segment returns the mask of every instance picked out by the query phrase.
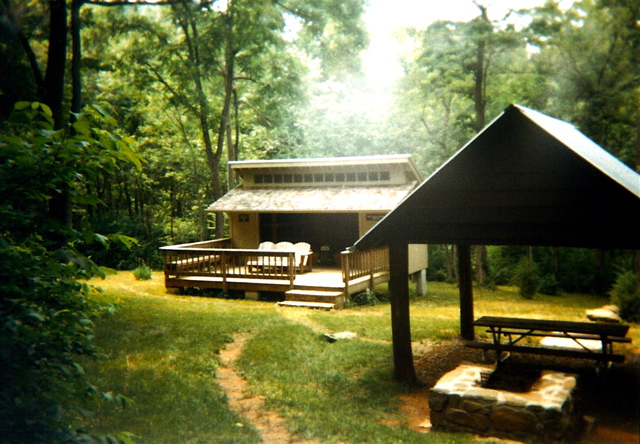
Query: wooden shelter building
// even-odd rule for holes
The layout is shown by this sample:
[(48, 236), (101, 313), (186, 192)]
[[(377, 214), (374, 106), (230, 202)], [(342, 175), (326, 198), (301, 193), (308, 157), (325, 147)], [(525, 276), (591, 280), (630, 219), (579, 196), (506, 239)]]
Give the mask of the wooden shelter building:
[(396, 378), (409, 381), (415, 380), (412, 357), (407, 279), (404, 269), (408, 243), (457, 244), (459, 250), (461, 334), (465, 339), (473, 339), (473, 301), (471, 281), (470, 245), (564, 246), (611, 249), (640, 249), (640, 176), (585, 136), (572, 125), (519, 105), (511, 105), (491, 123), (445, 163), (371, 230), (353, 245), (356, 250), (389, 246), (391, 269), (390, 288), (392, 295), (392, 324)]
[[(164, 247), (166, 287), (193, 286), (241, 290), (252, 293), (263, 291), (286, 292), (285, 305), (340, 306), (349, 295), (388, 280), (388, 252), (386, 247), (350, 252), (345, 250), (368, 231), (414, 189), (423, 180), (410, 155), (390, 155), (303, 159), (237, 161), (229, 163), (230, 172), (241, 180), (241, 184), (212, 204), (206, 211), (226, 213), (229, 219), (230, 239), (194, 244)], [(281, 253), (267, 252), (264, 248), (267, 242), (277, 243), (308, 244), (312, 253), (309, 267), (279, 266), (290, 261)], [(426, 245), (412, 245), (406, 272), (413, 273), (427, 269)], [(254, 266), (268, 262), (270, 266)]]

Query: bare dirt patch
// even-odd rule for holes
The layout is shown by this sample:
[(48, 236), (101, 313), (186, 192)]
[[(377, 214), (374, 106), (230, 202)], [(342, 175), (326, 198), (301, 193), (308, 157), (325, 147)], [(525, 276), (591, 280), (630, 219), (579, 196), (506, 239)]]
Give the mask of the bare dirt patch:
[(265, 408), (263, 396), (249, 395), (249, 382), (238, 373), (234, 363), (240, 355), (245, 344), (250, 336), (246, 332), (235, 336), (233, 341), (220, 351), (222, 365), (218, 370), (217, 377), (220, 385), (227, 396), (230, 408), (241, 416), (261, 433), (262, 442), (278, 444), (315, 444), (317, 441), (307, 440), (301, 440), (292, 435), (284, 425), (284, 421), (274, 412)]

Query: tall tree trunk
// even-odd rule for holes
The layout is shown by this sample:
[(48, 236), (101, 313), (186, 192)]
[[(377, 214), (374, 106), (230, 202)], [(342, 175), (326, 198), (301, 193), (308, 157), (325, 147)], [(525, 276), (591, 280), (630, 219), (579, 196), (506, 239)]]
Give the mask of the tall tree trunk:
[[(222, 195), (220, 164), (224, 146), (225, 120), (221, 120), (218, 136), (218, 141), (215, 151), (211, 134), (212, 130), (209, 119), (210, 115), (208, 100), (203, 87), (200, 56), (198, 27), (189, 4), (181, 4), (178, 13), (183, 16), (179, 21), (184, 32), (189, 54), (189, 61), (193, 66), (193, 80), (198, 100), (197, 113), (208, 166), (210, 174), (212, 194), (214, 201), (219, 199)], [(215, 216), (215, 237), (220, 238), (224, 236), (224, 214), (217, 212)]]
[(445, 254), (445, 262), (446, 266), (447, 280), (454, 283), (455, 279), (453, 269), (455, 265), (454, 266), (452, 255), (453, 257), (453, 251), (449, 249), (449, 245), (443, 245), (443, 247)]
[[(231, 121), (227, 129), (228, 135), (227, 139), (228, 153), (228, 161), (234, 161), (238, 160), (239, 132), (239, 123), (238, 119), (239, 111), (239, 107), (237, 89), (234, 87), (232, 92), (233, 96), (233, 101), (234, 115), (233, 119), (235, 123), (235, 138), (232, 142), (231, 127)], [(235, 184), (235, 177), (232, 169), (228, 167), (228, 189), (231, 190)]]
[(459, 287), (460, 281), (460, 279), (458, 265), (458, 246), (454, 244), (453, 246), (452, 244), (452, 261), (454, 265), (453, 270), (455, 281)]
[[(52, 111), (55, 128), (60, 129), (64, 125), (63, 108), (64, 78), (66, 63), (67, 37), (67, 8), (65, 0), (49, 0), (50, 27), (48, 47), (47, 67), (44, 82), (44, 91), (43, 102), (49, 106)], [(61, 184), (60, 189), (53, 194), (49, 202), (49, 216), (66, 227), (71, 227), (71, 197), (67, 186)]]
[(44, 78), (38, 64), (37, 58), (26, 36), (22, 30), (9, 0), (2, 0), (3, 13), (5, 16), (10, 28), (15, 34), (22, 47), (25, 52), (38, 89), (38, 95), (43, 103), (46, 92)]
[(42, 101), (51, 108), (56, 128), (62, 128), (64, 123), (63, 114), (63, 102), (64, 80), (66, 61), (67, 39), (67, 8), (65, 0), (49, 0), (50, 27), (48, 47), (47, 67), (44, 81), (45, 87), (45, 96)]
[(84, 0), (73, 0), (71, 8), (71, 26), (72, 48), (71, 73), (72, 79), (71, 122), (75, 121), (75, 115), (81, 111), (82, 107), (82, 87), (81, 64), (82, 60), (81, 37), (81, 27), (80, 10)]
[[(232, 97), (233, 97), (235, 52), (234, 47), (234, 24), (233, 11), (229, 10), (225, 18), (227, 26), (227, 38), (225, 48), (225, 57), (224, 86), (225, 92), (218, 133), (216, 156), (219, 164), (225, 143), (227, 129), (230, 129), (230, 113)], [(224, 221), (222, 213), (216, 213), (216, 237), (220, 238), (224, 236)], [(219, 173), (218, 175), (218, 198), (221, 197), (222, 191), (220, 186)]]
[(475, 84), (474, 85), (474, 105), (476, 116), (476, 123), (475, 121), (476, 132), (480, 132), (484, 128), (485, 124), (486, 101), (484, 88), (485, 80), (485, 58), (486, 44), (482, 36), (478, 42), (476, 50)]
[[(475, 124), (477, 133), (485, 128), (486, 101), (486, 59), (486, 44), (484, 33), (479, 36), (476, 49), (476, 56), (474, 94), (474, 105), (476, 116), (476, 120)], [(476, 281), (479, 286), (485, 284), (488, 275), (487, 266), (487, 248), (483, 245), (479, 245), (475, 247), (476, 253)], [(481, 17), (483, 22), (489, 23), (486, 7), (475, 3), (477, 7), (481, 10)]]
[(488, 274), (486, 265), (487, 257), (487, 247), (483, 245), (477, 245), (476, 248), (476, 253), (475, 257), (476, 265), (476, 281), (480, 286), (486, 282)]

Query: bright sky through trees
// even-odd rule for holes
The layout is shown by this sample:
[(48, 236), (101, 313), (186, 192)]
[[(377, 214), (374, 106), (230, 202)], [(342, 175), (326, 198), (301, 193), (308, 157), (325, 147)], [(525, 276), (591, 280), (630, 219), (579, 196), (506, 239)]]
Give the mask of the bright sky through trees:
[[(367, 74), (370, 86), (380, 93), (393, 84), (401, 75), (398, 57), (411, 43), (399, 40), (401, 28), (414, 27), (423, 29), (433, 22), (439, 20), (468, 21), (478, 16), (481, 12), (472, 0), (370, 0), (364, 17), (370, 34), (370, 48), (364, 53), (363, 62), (364, 69)], [(546, 0), (478, 0), (478, 3), (487, 6), (489, 18), (495, 20), (504, 17), (509, 11), (536, 7), (544, 4)], [(569, 0), (561, 0), (561, 5), (567, 7), (573, 2)]]

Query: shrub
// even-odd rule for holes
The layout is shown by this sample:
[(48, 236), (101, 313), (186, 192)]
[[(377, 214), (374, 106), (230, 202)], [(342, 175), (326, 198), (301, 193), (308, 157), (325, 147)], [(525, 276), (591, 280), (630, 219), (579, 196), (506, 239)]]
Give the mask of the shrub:
[(145, 263), (141, 258), (140, 261), (140, 265), (133, 270), (134, 276), (137, 280), (151, 280), (152, 278), (152, 271)]
[[(79, 252), (77, 247), (93, 241), (107, 246), (114, 241), (129, 243), (132, 239), (119, 235), (108, 236), (74, 230), (62, 217), (50, 217), (46, 209), (65, 192), (85, 205), (97, 206), (97, 197), (85, 195), (87, 183), (101, 181), (119, 165), (118, 158), (128, 157), (139, 160), (113, 129), (114, 120), (103, 114), (105, 107), (86, 110), (70, 128), (55, 129), (51, 111), (47, 106), (36, 103), (18, 102), (8, 121), (0, 129), (0, 272), (0, 443), (52, 443), (95, 442), (85, 433), (89, 411), (79, 407), (87, 405), (101, 393), (86, 379), (79, 357), (98, 358), (100, 354), (93, 342), (93, 320), (102, 313), (112, 311), (113, 307), (98, 304), (89, 298), (88, 286), (81, 281), (102, 273), (95, 263)], [(120, 399), (103, 392), (102, 397), (107, 400)]]
[(446, 270), (439, 268), (431, 268), (431, 267), (427, 269), (427, 276), (429, 281), (444, 282), (446, 282), (448, 278), (446, 271)]
[(640, 279), (631, 270), (618, 275), (610, 294), (612, 302), (619, 307), (619, 314), (622, 319), (629, 322), (640, 322)]
[(538, 269), (535, 263), (529, 259), (522, 259), (518, 265), (515, 276), (516, 282), (520, 289), (520, 295), (526, 299), (532, 299), (538, 289), (540, 278), (539, 280)]
[(541, 294), (547, 295), (551, 295), (553, 296), (558, 295), (559, 291), (559, 284), (553, 275), (546, 275), (541, 278), (538, 290)]
[(352, 304), (356, 306), (373, 305), (378, 305), (379, 301), (375, 293), (368, 289), (354, 295), (351, 299)]

